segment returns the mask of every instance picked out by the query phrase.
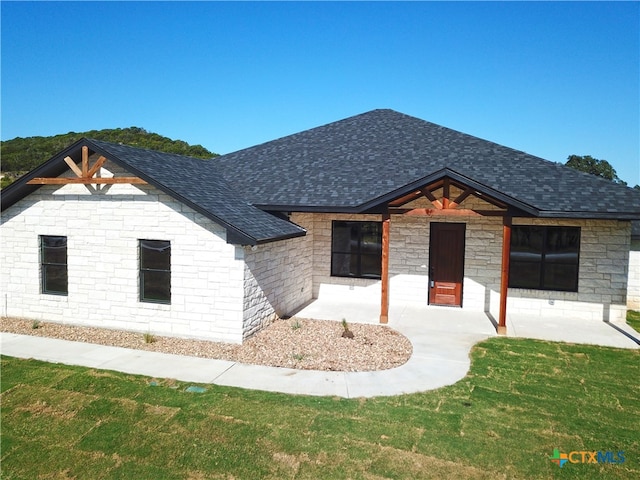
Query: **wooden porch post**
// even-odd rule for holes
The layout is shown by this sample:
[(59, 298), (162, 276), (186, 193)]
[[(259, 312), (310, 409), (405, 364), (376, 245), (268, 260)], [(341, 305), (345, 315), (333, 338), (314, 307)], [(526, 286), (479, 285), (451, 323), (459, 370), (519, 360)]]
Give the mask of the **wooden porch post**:
[(500, 303), (499, 320), (497, 330), (498, 335), (506, 335), (507, 331), (506, 324), (506, 315), (507, 299), (509, 279), (510, 245), (511, 241), (511, 235), (512, 217), (507, 215), (503, 216), (503, 235), (502, 258), (501, 276), (500, 297)]
[(389, 241), (390, 219), (390, 214), (387, 212), (382, 215), (382, 231), (381, 280), (381, 304), (380, 323), (384, 324), (388, 323), (389, 297), (389, 274), (388, 270), (389, 262)]

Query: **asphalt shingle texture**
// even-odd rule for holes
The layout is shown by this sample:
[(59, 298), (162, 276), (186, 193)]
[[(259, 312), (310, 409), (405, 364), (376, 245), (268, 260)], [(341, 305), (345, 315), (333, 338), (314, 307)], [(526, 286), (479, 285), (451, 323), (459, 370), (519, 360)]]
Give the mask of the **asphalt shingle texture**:
[(267, 211), (344, 211), (358, 213), (396, 198), (445, 175), (452, 176), (527, 213), (544, 217), (640, 219), (640, 192), (538, 157), (391, 110), (375, 110), (209, 160), (204, 160), (95, 140), (81, 140), (5, 189), (1, 198), (3, 210), (39, 187), (25, 183), (31, 178), (38, 176), (57, 176), (68, 168), (62, 160), (66, 154), (79, 161), (81, 145), (88, 143), (91, 148), (227, 228), (229, 243), (253, 244), (304, 235), (304, 229)]
[(189, 203), (199, 211), (231, 230), (250, 244), (259, 243), (275, 239), (303, 235), (304, 229), (255, 207), (250, 204), (243, 198), (224, 180), (211, 160), (205, 160), (137, 148), (95, 140), (89, 140), (102, 154), (121, 163), (124, 168), (144, 178), (152, 179), (152, 183), (173, 196)]
[(484, 186), (487, 192), (500, 192), (517, 203), (528, 205), (540, 215), (589, 217), (618, 212), (637, 213), (640, 218), (640, 193), (544, 159), (391, 110), (375, 110), (219, 157), (213, 160), (221, 166), (225, 178), (234, 188), (240, 189), (252, 204), (288, 208), (321, 207), (327, 209), (357, 208), (401, 190), (406, 186), (447, 168)]

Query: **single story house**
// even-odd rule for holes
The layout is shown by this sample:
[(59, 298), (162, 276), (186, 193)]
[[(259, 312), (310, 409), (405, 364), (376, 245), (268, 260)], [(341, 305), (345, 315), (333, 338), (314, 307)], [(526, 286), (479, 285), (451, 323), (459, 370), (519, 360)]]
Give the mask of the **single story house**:
[(375, 110), (209, 160), (203, 160), (88, 139), (78, 141), (2, 191), (0, 298), (3, 315), (239, 343), (279, 316), (287, 315), (316, 298), (328, 296), (342, 302), (374, 302), (380, 306), (380, 322), (387, 323), (390, 303), (415, 302), (486, 312), (496, 322), (498, 333), (505, 333), (507, 313), (557, 317), (578, 316), (587, 320), (623, 320), (626, 314), (631, 221), (640, 219), (640, 192), (507, 147), (391, 110)]

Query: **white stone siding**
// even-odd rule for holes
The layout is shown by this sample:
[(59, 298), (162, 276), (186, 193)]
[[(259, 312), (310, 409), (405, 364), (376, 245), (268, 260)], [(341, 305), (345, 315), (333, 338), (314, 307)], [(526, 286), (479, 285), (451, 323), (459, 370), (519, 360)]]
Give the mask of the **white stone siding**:
[[(422, 217), (392, 215), (390, 226), (390, 257), (389, 262), (390, 284), (390, 303), (428, 303), (429, 234), (431, 221), (466, 223), (463, 295), (463, 308), (489, 312), (497, 319), (499, 312), (499, 298), (502, 246), (502, 218), (491, 216)], [(558, 292), (518, 289), (509, 289), (508, 313), (521, 313), (539, 316), (579, 316), (586, 319), (605, 320), (623, 320), (626, 314), (626, 298), (630, 229), (629, 222), (585, 220), (514, 219), (514, 224), (581, 226), (581, 238), (578, 292)], [(364, 220), (381, 221), (381, 215), (314, 214), (310, 229), (314, 234), (313, 285), (314, 297), (329, 295), (338, 301), (357, 301), (380, 302), (380, 281), (334, 277), (330, 276), (331, 220)]]
[(380, 281), (371, 279), (340, 277), (331, 276), (331, 254), (332, 220), (355, 221), (381, 221), (381, 215), (319, 214), (313, 214), (310, 219), (300, 225), (313, 235), (313, 272), (312, 276), (313, 288), (313, 297), (317, 298), (321, 295), (328, 295), (339, 301), (372, 301), (379, 302), (380, 296)]
[[(244, 339), (257, 332), (276, 318), (288, 315), (311, 300), (313, 295), (312, 280), (312, 258), (313, 232), (308, 232), (307, 236), (244, 248), (245, 267), (244, 288), (244, 306), (243, 327)], [(302, 226), (310, 221), (310, 215), (294, 214), (291, 220)]]
[[(149, 185), (116, 184), (99, 188), (80, 185), (44, 186), (3, 212), (1, 228), (1, 282), (0, 291), (3, 315), (75, 324), (231, 342), (242, 342), (244, 264), (241, 248), (226, 243), (226, 233), (224, 228)], [(167, 240), (171, 242), (171, 304), (142, 303), (139, 298), (139, 239)], [(68, 242), (68, 296), (41, 294), (39, 235), (66, 235)], [(101, 176), (111, 176), (111, 172), (122, 170), (108, 162), (101, 172)]]
[[(401, 216), (393, 215), (390, 221), (390, 229), (389, 274), (390, 278), (389, 287), (389, 300), (391, 304), (402, 303), (427, 303), (428, 293), (429, 239), (429, 226), (428, 217), (414, 216)], [(413, 208), (423, 208), (412, 205)]]
[(640, 239), (634, 239), (631, 243), (631, 248), (629, 260), (628, 286), (627, 293), (627, 307), (633, 310), (640, 311)]

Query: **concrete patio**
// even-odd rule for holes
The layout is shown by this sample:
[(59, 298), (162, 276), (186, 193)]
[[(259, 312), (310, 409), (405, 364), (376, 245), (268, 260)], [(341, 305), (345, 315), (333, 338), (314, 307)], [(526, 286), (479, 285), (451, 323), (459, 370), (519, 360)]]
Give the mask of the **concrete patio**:
[[(543, 318), (518, 314), (507, 314), (507, 336), (576, 343), (581, 343), (622, 348), (640, 348), (640, 334), (624, 322), (607, 322), (568, 317), (547, 317)], [(389, 326), (412, 338), (416, 335), (427, 335), (438, 339), (438, 343), (455, 344), (458, 339), (477, 338), (486, 338), (496, 336), (495, 321), (483, 312), (469, 311), (454, 307), (442, 307), (417, 304), (390, 305)], [(314, 301), (295, 314), (304, 318), (333, 320), (363, 323), (379, 323), (379, 305), (374, 302), (350, 303), (322, 298)]]

